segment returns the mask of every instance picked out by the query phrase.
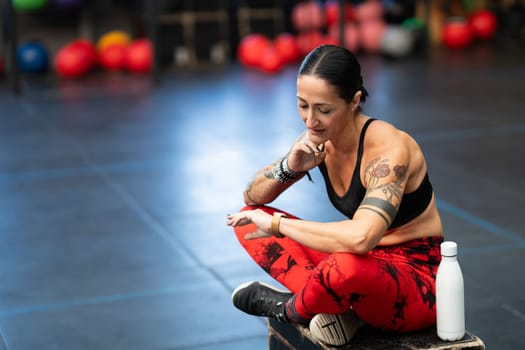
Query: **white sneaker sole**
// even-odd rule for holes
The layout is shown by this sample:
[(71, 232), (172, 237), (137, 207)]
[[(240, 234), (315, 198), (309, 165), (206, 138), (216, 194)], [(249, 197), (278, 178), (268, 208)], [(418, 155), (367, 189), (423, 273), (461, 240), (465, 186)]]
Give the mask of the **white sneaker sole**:
[(340, 346), (348, 344), (356, 332), (364, 324), (352, 311), (342, 314), (335, 315), (329, 314), (318, 314), (314, 316), (310, 322), (309, 328), (311, 334), (314, 339), (325, 344), (333, 346)]
[(239, 291), (243, 289), (256, 282), (267, 287), (268, 288), (281, 293), (289, 293), (289, 291), (279, 289), (273, 286), (263, 282), (257, 281), (249, 281), (251, 282), (247, 282), (240, 285), (232, 292), (231, 297), (233, 303), (233, 301), (234, 295)]

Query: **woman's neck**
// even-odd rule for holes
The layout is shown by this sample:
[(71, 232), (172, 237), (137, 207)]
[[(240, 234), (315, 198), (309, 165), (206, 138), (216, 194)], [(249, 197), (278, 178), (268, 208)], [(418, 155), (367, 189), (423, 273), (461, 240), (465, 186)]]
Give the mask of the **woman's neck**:
[(358, 113), (354, 116), (350, 117), (347, 123), (331, 138), (327, 144), (327, 154), (335, 156), (343, 156), (355, 153), (357, 151), (360, 133), (363, 125), (368, 117)]

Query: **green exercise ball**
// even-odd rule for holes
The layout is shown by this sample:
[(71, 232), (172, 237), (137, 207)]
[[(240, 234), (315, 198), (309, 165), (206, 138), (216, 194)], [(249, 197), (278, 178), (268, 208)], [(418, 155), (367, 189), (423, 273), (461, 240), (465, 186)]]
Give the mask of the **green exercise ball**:
[(12, 4), (14, 9), (20, 11), (33, 11), (38, 10), (45, 6), (47, 4), (47, 0), (12, 0)]

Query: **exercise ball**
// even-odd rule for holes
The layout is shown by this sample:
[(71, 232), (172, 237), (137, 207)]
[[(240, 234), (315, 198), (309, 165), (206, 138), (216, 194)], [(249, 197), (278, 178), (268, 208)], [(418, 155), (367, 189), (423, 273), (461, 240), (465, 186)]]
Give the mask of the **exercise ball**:
[(78, 53), (87, 66), (91, 69), (97, 64), (97, 53), (96, 48), (94, 44), (88, 40), (82, 39), (77, 39), (72, 42), (68, 45), (75, 51), (78, 51)]
[(384, 12), (383, 6), (380, 0), (367, 0), (362, 2), (355, 6), (354, 12), (354, 16), (357, 21), (361, 22), (372, 21), (376, 21), (383, 20)]
[(126, 50), (126, 55), (125, 64), (128, 71), (133, 73), (140, 74), (149, 72), (151, 70), (153, 63), (153, 50), (151, 41), (148, 39), (137, 39), (128, 46)]
[(327, 34), (328, 35), (325, 35), (321, 44), (332, 45), (337, 46), (341, 46), (341, 45), (338, 38), (333, 37)]
[(469, 46), (472, 40), (472, 35), (469, 27), (466, 21), (462, 18), (451, 18), (444, 26), (442, 32), (442, 41), (445, 46), (450, 49), (463, 49)]
[(301, 56), (301, 52), (295, 36), (290, 33), (280, 33), (274, 40), (274, 45), (280, 57), (284, 64), (292, 63), (298, 61)]
[(0, 55), (0, 76), (2, 76), (4, 67), (3, 59)]
[[(325, 18), (326, 24), (329, 28), (334, 25), (339, 25), (339, 20), (340, 10), (338, 1), (330, 0), (325, 5)], [(353, 21), (354, 17), (353, 7), (349, 4), (345, 3), (344, 6), (344, 19), (345, 23)]]
[(416, 17), (412, 17), (404, 20), (401, 24), (401, 26), (409, 30), (416, 31), (420, 30), (425, 28), (425, 22), (422, 20)]
[[(356, 24), (352, 23), (346, 23), (344, 29), (344, 41), (345, 41), (343, 46), (349, 50), (355, 53), (359, 50), (359, 34), (358, 29)], [(339, 33), (340, 29), (338, 23), (330, 27), (328, 31), (329, 37), (336, 40), (339, 45)]]
[(325, 43), (326, 43), (326, 39), (320, 31), (316, 30), (300, 33), (297, 37), (297, 42), (302, 56), (304, 56), (317, 47)]
[(497, 19), (494, 13), (488, 10), (478, 10), (473, 13), (469, 16), (468, 23), (471, 32), (474, 37), (483, 40), (489, 40), (493, 38), (496, 32), (497, 26)]
[(411, 31), (399, 25), (389, 25), (386, 29), (382, 38), (380, 50), (381, 53), (388, 57), (395, 58), (400, 58), (405, 57), (409, 55), (413, 52), (414, 47), (415, 39)]
[(78, 78), (86, 75), (93, 67), (95, 62), (94, 62), (90, 52), (87, 51), (87, 47), (84, 42), (75, 42), (61, 48), (55, 56), (54, 65), (56, 71), (59, 76), (63, 78)]
[(119, 70), (125, 67), (126, 51), (127, 46), (119, 43), (115, 43), (105, 47), (99, 52), (98, 57), (98, 62), (102, 68), (108, 71), (112, 71)]
[(38, 10), (42, 8), (47, 4), (47, 0), (12, 0), (12, 5), (15, 10), (22, 11), (34, 11)]
[(294, 27), (298, 32), (310, 30), (319, 29), (324, 25), (325, 21), (323, 10), (320, 4), (316, 1), (312, 1), (302, 2), (295, 5), (292, 10), (292, 23)]
[(263, 72), (267, 74), (275, 74), (281, 71), (283, 66), (283, 62), (277, 50), (274, 45), (268, 45), (263, 51), (261, 55), (261, 59), (258, 68)]
[(37, 42), (29, 42), (20, 46), (17, 51), (17, 62), (21, 71), (25, 73), (40, 73), (45, 72), (48, 68), (49, 60), (47, 51), (45, 47), (41, 44)]
[(368, 53), (375, 53), (379, 51), (382, 43), (383, 36), (386, 30), (386, 24), (381, 20), (369, 20), (364, 22), (359, 25), (359, 38), (361, 47)]
[(242, 39), (239, 45), (237, 55), (239, 60), (241, 64), (247, 67), (257, 67), (261, 59), (261, 55), (265, 48), (271, 44), (271, 41), (265, 36), (261, 34), (253, 33), (254, 34), (249, 34)]
[(131, 42), (131, 38), (126, 32), (119, 30), (115, 30), (104, 34), (98, 39), (96, 47), (98, 52), (102, 52), (105, 48), (111, 45), (116, 44), (127, 46)]

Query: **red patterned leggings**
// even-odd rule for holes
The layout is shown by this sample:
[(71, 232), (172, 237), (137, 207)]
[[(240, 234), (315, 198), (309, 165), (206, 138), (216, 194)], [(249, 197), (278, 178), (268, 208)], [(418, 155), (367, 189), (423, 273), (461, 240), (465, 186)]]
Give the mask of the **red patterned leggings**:
[[(285, 237), (284, 239), (268, 238), (245, 240), (243, 235), (254, 230), (254, 224), (235, 227), (235, 232), (241, 244), (258, 265), (294, 294), (287, 304), (287, 314), (294, 322), (305, 323), (318, 313), (342, 313), (351, 308), (365, 323), (384, 330), (406, 332), (428, 327), (435, 323), (435, 277), (441, 257), (440, 250), (441, 237), (434, 237), (415, 240), (398, 245), (377, 247), (364, 255), (348, 253), (334, 253), (330, 254), (313, 250)], [(271, 214), (277, 209), (266, 206), (249, 206), (242, 210), (247, 210), (259, 208)], [(285, 214), (291, 218), (296, 218), (289, 214)]]

